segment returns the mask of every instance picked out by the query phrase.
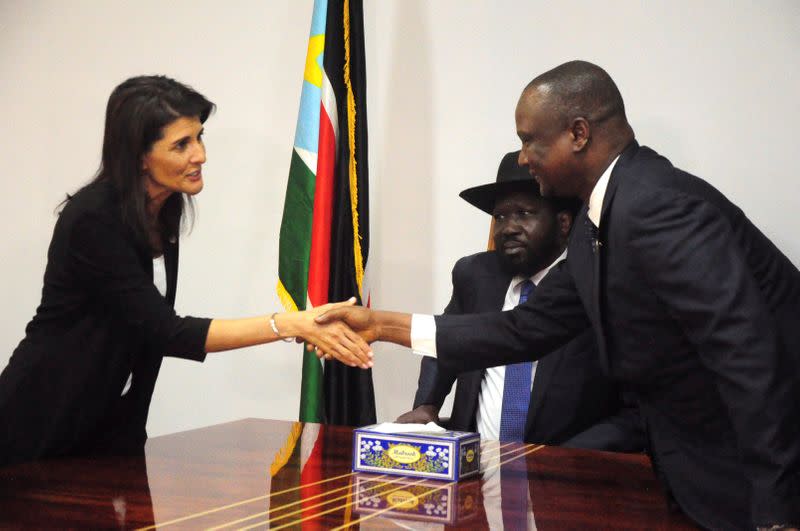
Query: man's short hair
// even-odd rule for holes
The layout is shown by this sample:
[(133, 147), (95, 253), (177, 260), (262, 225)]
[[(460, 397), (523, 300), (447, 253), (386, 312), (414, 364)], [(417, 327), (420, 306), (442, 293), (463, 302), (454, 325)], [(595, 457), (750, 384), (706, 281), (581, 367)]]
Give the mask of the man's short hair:
[(525, 92), (536, 87), (547, 95), (547, 102), (568, 125), (574, 118), (583, 117), (591, 123), (599, 123), (615, 116), (626, 119), (623, 99), (618, 88), (608, 73), (600, 67), (587, 61), (575, 60), (560, 65), (534, 78), (526, 87)]

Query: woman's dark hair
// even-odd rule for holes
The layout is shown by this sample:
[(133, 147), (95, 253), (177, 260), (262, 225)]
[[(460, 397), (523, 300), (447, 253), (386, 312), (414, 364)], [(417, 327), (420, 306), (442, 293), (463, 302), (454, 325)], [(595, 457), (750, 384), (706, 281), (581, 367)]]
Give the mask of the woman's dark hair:
[[(110, 181), (120, 197), (123, 221), (139, 242), (154, 251), (148, 235), (147, 193), (142, 173), (142, 159), (162, 136), (163, 128), (180, 117), (198, 117), (203, 124), (215, 109), (215, 105), (193, 89), (170, 78), (160, 76), (139, 76), (128, 79), (116, 87), (110, 95), (107, 106), (101, 164), (94, 181)], [(191, 212), (193, 208), (191, 197), (175, 192), (165, 202), (159, 214), (159, 224), (162, 242), (174, 240), (179, 235), (185, 203)]]

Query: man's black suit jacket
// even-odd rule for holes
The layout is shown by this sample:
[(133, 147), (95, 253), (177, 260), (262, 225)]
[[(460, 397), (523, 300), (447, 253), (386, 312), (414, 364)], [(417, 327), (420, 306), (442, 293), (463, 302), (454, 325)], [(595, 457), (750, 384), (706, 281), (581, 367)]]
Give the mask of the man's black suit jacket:
[[(684, 511), (700, 524), (713, 529), (743, 528), (766, 524), (800, 524), (800, 454), (795, 384), (798, 379), (797, 347), (800, 343), (800, 272), (746, 217), (743, 212), (707, 183), (672, 166), (666, 158), (634, 142), (623, 151), (612, 173), (603, 203), (598, 244), (593, 244), (589, 231), (572, 233), (567, 261), (550, 272), (528, 302), (512, 311), (472, 316), (437, 316), (437, 358), (448, 370), (461, 371), (521, 361), (550, 351), (591, 326), (599, 342), (600, 357), (610, 374), (635, 390), (650, 443), (650, 455), (664, 484)], [(576, 221), (577, 229), (589, 221), (585, 208)]]
[[(63, 209), (56, 224), (48, 252), (41, 302), (21, 341), (0, 376), (0, 465), (46, 457), (87, 453), (135, 453), (143, 449), (150, 401), (164, 354), (202, 361), (205, 357), (205, 342), (210, 320), (177, 316), (174, 311), (178, 260), (178, 242), (165, 242), (164, 251), (167, 281), (166, 300), (153, 284), (153, 260), (148, 249), (138, 245), (122, 221), (119, 198), (110, 182), (95, 182), (76, 193)], [(120, 395), (130, 373), (133, 381), (124, 397)]]
[[(617, 451), (639, 451), (645, 446), (635, 405), (623, 406), (618, 387), (610, 381), (601, 368), (593, 334), (588, 330), (564, 347), (538, 361), (525, 430), (525, 442)], [(452, 272), (453, 292), (444, 314), (463, 314), (501, 310), (512, 275), (502, 264), (497, 252), (483, 252), (459, 259)], [(457, 378), (457, 384), (452, 413), (448, 425), (450, 429), (473, 431), (477, 430), (476, 415), (484, 369), (460, 374), (439, 370), (435, 358), (423, 357), (414, 405), (430, 404), (440, 408)]]

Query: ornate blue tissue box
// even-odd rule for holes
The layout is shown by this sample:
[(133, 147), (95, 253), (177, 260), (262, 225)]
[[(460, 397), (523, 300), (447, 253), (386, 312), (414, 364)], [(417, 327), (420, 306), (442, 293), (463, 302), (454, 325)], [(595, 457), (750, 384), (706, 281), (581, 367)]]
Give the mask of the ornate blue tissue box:
[(354, 450), (353, 471), (400, 475), (420, 478), (455, 481), (477, 474), (479, 470), (480, 458), (480, 438), (477, 433), (450, 431), (434, 434), (411, 433), (391, 434), (374, 431), (374, 426), (367, 426), (354, 430)]

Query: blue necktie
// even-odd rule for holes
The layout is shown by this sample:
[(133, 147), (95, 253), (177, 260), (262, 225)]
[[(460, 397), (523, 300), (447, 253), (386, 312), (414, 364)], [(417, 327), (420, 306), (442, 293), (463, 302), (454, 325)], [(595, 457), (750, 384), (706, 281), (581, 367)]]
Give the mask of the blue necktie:
[[(506, 366), (505, 372), (500, 429), (500, 441), (523, 441), (531, 390), (532, 362), (525, 362)], [(521, 292), (519, 304), (525, 303), (534, 291), (534, 283), (528, 279), (521, 283)]]

